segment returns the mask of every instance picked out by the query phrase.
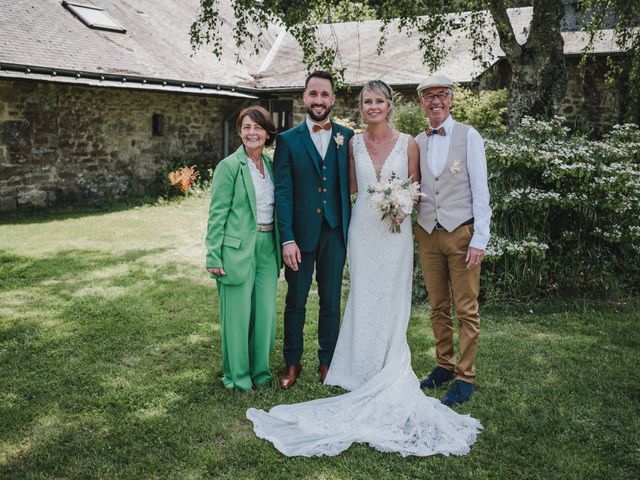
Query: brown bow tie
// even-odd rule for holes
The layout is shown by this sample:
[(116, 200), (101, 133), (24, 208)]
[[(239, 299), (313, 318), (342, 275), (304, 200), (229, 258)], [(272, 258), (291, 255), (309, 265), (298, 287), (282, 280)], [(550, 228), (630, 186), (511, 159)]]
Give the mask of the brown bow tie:
[(446, 132), (444, 128), (445, 127), (440, 127), (436, 129), (434, 129), (428, 128), (426, 131), (427, 136), (431, 137), (432, 135), (437, 134), (442, 136), (446, 136)]
[(326, 130), (331, 130), (332, 128), (332, 126), (330, 122), (326, 122), (325, 124), (321, 126), (317, 124), (312, 125), (312, 129), (313, 133), (316, 133), (323, 129)]

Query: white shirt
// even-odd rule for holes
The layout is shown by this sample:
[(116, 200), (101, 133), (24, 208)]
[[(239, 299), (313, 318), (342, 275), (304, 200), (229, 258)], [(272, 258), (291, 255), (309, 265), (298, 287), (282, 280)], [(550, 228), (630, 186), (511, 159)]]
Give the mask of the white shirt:
[(326, 130), (322, 129), (317, 132), (313, 132), (313, 126), (316, 125), (322, 126), (324, 123), (329, 122), (328, 118), (322, 123), (316, 123), (309, 118), (308, 114), (306, 118), (306, 123), (312, 140), (317, 150), (320, 154), (320, 157), (324, 159), (331, 139), (332, 129)]
[(266, 165), (264, 167), (264, 178), (252, 160), (249, 157), (247, 160), (256, 195), (256, 215), (258, 224), (268, 224), (274, 222), (274, 185)]
[[(489, 205), (489, 196), (486, 159), (483, 139), (474, 128), (469, 128), (467, 139), (467, 168), (469, 175), (471, 192), (473, 201), (474, 233), (469, 246), (480, 249), (485, 250), (490, 237), (490, 228), (491, 209)], [(452, 131), (455, 121), (450, 115), (440, 126), (445, 128), (446, 136), (435, 134), (428, 138), (427, 161), (428, 168), (435, 177), (441, 175), (447, 162)]]

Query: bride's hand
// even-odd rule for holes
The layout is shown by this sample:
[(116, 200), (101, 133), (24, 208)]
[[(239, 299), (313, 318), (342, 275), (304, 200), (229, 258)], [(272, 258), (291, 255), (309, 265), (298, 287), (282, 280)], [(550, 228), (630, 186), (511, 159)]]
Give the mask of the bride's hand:
[(401, 225), (406, 217), (406, 214), (402, 213), (396, 215), (392, 215), (391, 220), (392, 224), (395, 225)]

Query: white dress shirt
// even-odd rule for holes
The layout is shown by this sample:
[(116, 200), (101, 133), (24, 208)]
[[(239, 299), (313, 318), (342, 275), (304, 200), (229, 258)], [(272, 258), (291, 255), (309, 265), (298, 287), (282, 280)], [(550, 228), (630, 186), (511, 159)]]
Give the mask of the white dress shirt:
[(274, 222), (274, 185), (266, 165), (264, 167), (264, 177), (260, 172), (252, 160), (249, 157), (247, 160), (256, 195), (256, 215), (258, 224), (268, 224)]
[[(467, 165), (473, 202), (474, 233), (469, 246), (480, 249), (485, 250), (490, 237), (489, 225), (490, 227), (491, 210), (489, 204), (489, 196), (486, 159), (483, 139), (477, 131), (471, 127), (467, 136)], [(441, 175), (447, 163), (450, 143), (454, 122), (450, 115), (440, 126), (445, 128), (446, 136), (435, 134), (428, 137), (427, 164), (431, 172), (435, 176)]]
[(331, 129), (327, 130), (322, 129), (317, 132), (313, 132), (313, 126), (316, 125), (322, 126), (325, 123), (331, 121), (327, 118), (323, 123), (317, 123), (311, 120), (311, 118), (307, 115), (306, 119), (306, 123), (312, 140), (317, 149), (320, 154), (321, 158), (325, 158), (331, 138), (332, 131)]

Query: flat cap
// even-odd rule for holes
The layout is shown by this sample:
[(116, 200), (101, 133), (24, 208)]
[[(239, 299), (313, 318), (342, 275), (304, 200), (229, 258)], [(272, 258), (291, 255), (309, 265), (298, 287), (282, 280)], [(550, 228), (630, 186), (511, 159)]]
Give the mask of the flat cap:
[(441, 87), (449, 88), (453, 88), (453, 81), (446, 76), (438, 75), (432, 75), (423, 80), (417, 87), (417, 92), (419, 93), (426, 88)]

